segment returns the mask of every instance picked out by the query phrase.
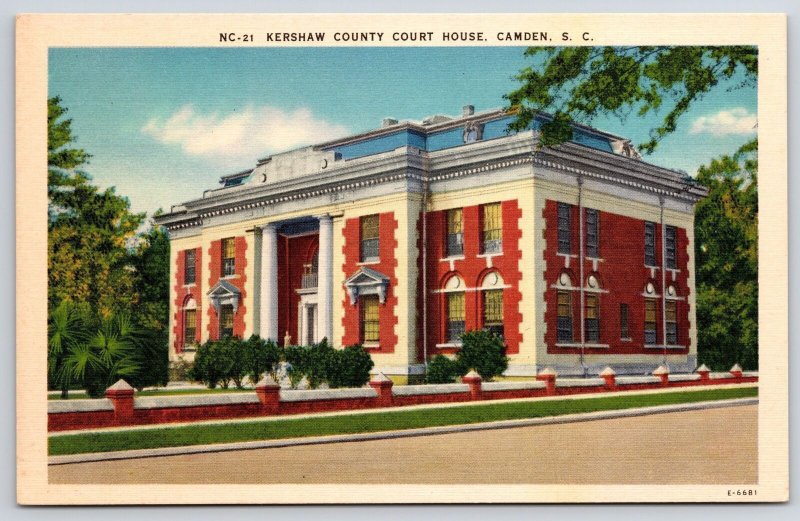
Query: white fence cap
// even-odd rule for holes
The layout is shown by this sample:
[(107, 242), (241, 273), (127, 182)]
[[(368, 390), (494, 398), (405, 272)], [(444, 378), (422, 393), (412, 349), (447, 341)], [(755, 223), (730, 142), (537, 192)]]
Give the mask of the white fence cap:
[(107, 391), (131, 391), (135, 389), (130, 385), (123, 379), (117, 380), (117, 382), (107, 389)]
[(696, 372), (710, 372), (710, 369), (704, 364), (701, 365), (701, 366), (696, 369)]
[(655, 369), (652, 374), (655, 375), (662, 375), (669, 374), (669, 369), (663, 365), (661, 365)]
[(728, 371), (733, 372), (742, 372), (743, 370), (741, 366), (737, 363)]
[(607, 366), (603, 371), (598, 374), (601, 376), (615, 376), (615, 371), (609, 366)]
[(370, 381), (373, 382), (384, 382), (391, 381), (391, 379), (387, 377), (384, 373), (379, 370), (374, 370), (370, 372)]
[(555, 370), (551, 367), (547, 367), (538, 373), (539, 376), (557, 376), (557, 374)]

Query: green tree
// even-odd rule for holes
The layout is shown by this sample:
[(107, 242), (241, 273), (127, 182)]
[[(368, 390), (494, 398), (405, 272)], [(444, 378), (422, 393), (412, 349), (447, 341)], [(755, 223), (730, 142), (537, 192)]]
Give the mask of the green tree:
[(758, 365), (758, 247), (757, 141), (753, 140), (742, 147), (735, 154), (722, 156), (698, 169), (697, 180), (709, 188), (709, 196), (697, 204), (695, 232), (697, 263), (697, 285), (698, 361), (716, 369), (726, 369), (737, 363), (748, 369), (756, 369)]
[(75, 140), (71, 132), (71, 120), (63, 118), (67, 110), (61, 106), (59, 97), (48, 99), (48, 299), (51, 310), (62, 301), (85, 302), (103, 316), (108, 317), (116, 307), (132, 307), (138, 300), (132, 268), (129, 263), (129, 247), (144, 219), (144, 214), (131, 213), (129, 199), (117, 195), (114, 188), (102, 190), (91, 184), (91, 178), (84, 172), (75, 169), (85, 164), (90, 156), (83, 149), (70, 148)]
[(722, 79), (729, 79), (741, 71), (745, 80), (738, 87), (755, 85), (758, 68), (758, 48), (751, 46), (635, 46), (631, 47), (530, 47), (524, 53), (535, 62), (521, 71), (515, 78), (523, 85), (505, 96), (512, 110), (517, 110), (517, 118), (511, 126), (514, 130), (526, 130), (540, 112), (549, 112), (554, 117), (542, 125), (542, 146), (558, 145), (572, 138), (571, 124), (574, 120), (588, 124), (596, 116), (605, 114), (624, 118), (633, 113), (640, 117), (663, 109), (667, 111), (661, 123), (650, 131), (649, 141), (637, 145), (643, 153), (652, 153), (662, 138), (675, 131), (679, 117), (685, 114), (691, 105), (717, 86)]

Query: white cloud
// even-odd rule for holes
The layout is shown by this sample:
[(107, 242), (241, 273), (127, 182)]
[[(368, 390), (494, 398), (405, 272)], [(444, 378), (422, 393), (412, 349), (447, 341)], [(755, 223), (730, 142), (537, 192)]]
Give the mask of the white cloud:
[(141, 129), (143, 133), (152, 137), (161, 143), (179, 145), (186, 154), (205, 157), (262, 157), (269, 154), (344, 136), (349, 132), (345, 127), (333, 124), (317, 118), (306, 107), (289, 112), (270, 106), (255, 107), (250, 106), (230, 114), (222, 115), (217, 112), (205, 114), (199, 112), (191, 105), (185, 105), (165, 119), (159, 118), (150, 119)]
[(746, 108), (740, 107), (721, 111), (709, 116), (702, 116), (695, 119), (690, 130), (690, 134), (709, 133), (718, 136), (737, 134), (752, 134), (756, 133), (757, 116), (749, 112)]

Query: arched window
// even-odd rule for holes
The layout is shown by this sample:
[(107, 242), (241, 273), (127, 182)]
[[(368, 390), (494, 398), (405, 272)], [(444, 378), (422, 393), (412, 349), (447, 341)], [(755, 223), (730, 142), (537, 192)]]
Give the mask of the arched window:
[(504, 337), (504, 313), (503, 292), (504, 282), (502, 277), (498, 272), (494, 271), (487, 274), (483, 279), (481, 286), (482, 309), (483, 329), (491, 332), (501, 337)]
[(197, 330), (197, 316), (196, 303), (194, 299), (190, 297), (185, 303), (183, 314), (183, 344), (185, 350), (193, 350), (194, 346), (197, 342), (196, 336)]

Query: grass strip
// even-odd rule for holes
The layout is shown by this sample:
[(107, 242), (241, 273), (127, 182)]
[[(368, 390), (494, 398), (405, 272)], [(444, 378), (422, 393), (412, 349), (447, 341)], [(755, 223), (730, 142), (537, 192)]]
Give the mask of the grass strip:
[(49, 455), (59, 455), (224, 443), (399, 430), (438, 426), (480, 423), (507, 420), (557, 416), (571, 414), (739, 398), (758, 396), (758, 387), (737, 387), (719, 389), (558, 400), (497, 403), (484, 402), (479, 404), (458, 407), (405, 410), (401, 409), (363, 414), (273, 420), (231, 424), (193, 425), (124, 431), (83, 433), (49, 437)]

